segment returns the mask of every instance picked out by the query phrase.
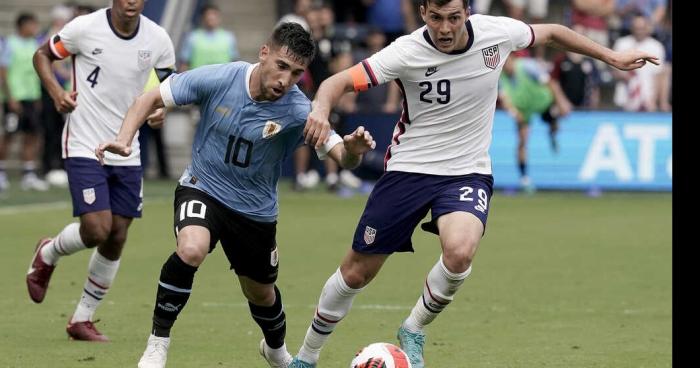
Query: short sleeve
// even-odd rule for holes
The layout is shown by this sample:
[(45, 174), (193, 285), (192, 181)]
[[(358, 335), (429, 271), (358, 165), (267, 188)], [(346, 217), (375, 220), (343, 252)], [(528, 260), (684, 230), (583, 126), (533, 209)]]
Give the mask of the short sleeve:
[(508, 33), (512, 46), (512, 51), (518, 51), (529, 47), (534, 44), (535, 38), (534, 32), (531, 26), (519, 20), (506, 17), (497, 17)]
[(50, 38), (49, 43), (50, 48), (55, 57), (62, 59), (74, 54), (78, 54), (80, 50), (80, 45), (81, 35), (83, 32), (84, 24), (88, 16), (80, 16), (67, 23), (58, 33)]
[(163, 49), (160, 56), (157, 60), (155, 66), (156, 69), (171, 68), (175, 68), (175, 54), (174, 47), (172, 41), (165, 31), (163, 29), (162, 33), (162, 41)]
[(386, 47), (371, 56), (360, 63), (363, 67), (372, 86), (389, 82), (398, 78), (402, 70), (405, 69), (405, 63), (406, 57), (403, 49), (409, 36), (398, 39)]
[(221, 66), (213, 65), (208, 65), (177, 74), (174, 74), (161, 83), (160, 90), (163, 101), (165, 105), (170, 107), (176, 105), (180, 106), (195, 103), (201, 103), (218, 85), (222, 77)]

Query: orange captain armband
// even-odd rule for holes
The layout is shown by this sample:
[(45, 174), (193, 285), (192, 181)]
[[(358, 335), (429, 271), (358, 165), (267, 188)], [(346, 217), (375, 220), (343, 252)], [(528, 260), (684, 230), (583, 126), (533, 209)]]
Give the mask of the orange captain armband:
[(49, 41), (49, 47), (54, 56), (58, 59), (63, 59), (71, 55), (65, 48), (63, 43), (59, 35), (54, 35)]
[(365, 91), (371, 87), (373, 87), (378, 84), (373, 72), (366, 59), (362, 61), (349, 69), (348, 69), (353, 82), (353, 85), (355, 92)]

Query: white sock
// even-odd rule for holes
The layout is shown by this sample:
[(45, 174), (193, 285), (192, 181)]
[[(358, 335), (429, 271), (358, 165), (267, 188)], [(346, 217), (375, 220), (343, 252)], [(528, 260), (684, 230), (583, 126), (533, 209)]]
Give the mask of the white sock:
[(88, 272), (88, 277), (84, 285), (84, 289), (80, 301), (72, 318), (71, 322), (75, 322), (92, 321), (93, 314), (106, 294), (114, 279), (118, 270), (120, 261), (119, 260), (113, 261), (107, 259), (103, 256), (95, 249), (89, 263)]
[(313, 364), (318, 361), (321, 349), (337, 324), (346, 316), (350, 309), (354, 298), (364, 288), (358, 289), (353, 289), (348, 286), (343, 279), (340, 269), (338, 269), (327, 281), (323, 288), (313, 321), (311, 325), (308, 329), (302, 346), (299, 352), (298, 356), (302, 361)]
[(423, 293), (412, 310), (409, 316), (403, 323), (404, 328), (412, 332), (421, 332), (425, 326), (432, 322), (440, 312), (442, 312), (453, 299), (455, 294), (466, 278), (471, 272), (471, 265), (465, 272), (457, 274), (449, 271), (443, 263), (442, 254), (439, 260), (434, 266), (428, 274), (423, 291)]
[(80, 236), (80, 223), (71, 223), (64, 228), (57, 236), (52, 239), (48, 245), (43, 247), (41, 251), (41, 256), (43, 261), (51, 265), (55, 264), (61, 256), (70, 255), (86, 248)]

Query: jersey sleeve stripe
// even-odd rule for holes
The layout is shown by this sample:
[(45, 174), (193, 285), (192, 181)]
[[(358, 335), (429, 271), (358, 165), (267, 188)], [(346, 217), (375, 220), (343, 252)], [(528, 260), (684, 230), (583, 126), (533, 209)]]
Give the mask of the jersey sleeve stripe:
[(371, 87), (371, 84), (367, 82), (367, 78), (366, 75), (365, 70), (359, 63), (349, 69), (350, 74), (355, 92), (365, 91)]
[(527, 47), (529, 48), (530, 47), (534, 44), (535, 40), (535, 35), (534, 30), (531, 25), (528, 25), (530, 29), (532, 37), (531, 41)]
[(367, 60), (362, 60), (362, 64), (366, 72), (370, 79), (372, 86), (376, 86), (379, 84)]
[(50, 48), (55, 57), (59, 59), (63, 59), (69, 56), (70, 56), (70, 54), (65, 48), (63, 44), (63, 43), (58, 35), (54, 35), (56, 36), (52, 37), (49, 43)]
[(176, 106), (177, 105), (174, 98), (171, 87), (171, 83), (172, 77), (169, 77), (163, 81), (160, 85), (160, 91), (161, 97), (165, 106), (168, 107)]

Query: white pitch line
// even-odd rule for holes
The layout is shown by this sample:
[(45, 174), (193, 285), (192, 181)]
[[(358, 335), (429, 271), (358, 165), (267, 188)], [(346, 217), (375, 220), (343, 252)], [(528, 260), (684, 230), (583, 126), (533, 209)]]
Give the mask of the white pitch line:
[[(71, 202), (67, 201), (62, 201), (58, 202), (34, 203), (32, 204), (16, 205), (4, 207), (0, 207), (0, 216), (8, 216), (21, 214), (54, 210), (63, 210), (71, 207)], [(172, 198), (159, 197), (157, 198), (153, 198), (146, 201), (145, 205), (167, 203), (172, 202)]]
[[(355, 305), (353, 309), (372, 310), (410, 310), (413, 306), (390, 305), (374, 304), (369, 304), (365, 305)], [(248, 303), (231, 303), (209, 302), (202, 302), (202, 306), (212, 308), (248, 308)], [(317, 305), (309, 304), (304, 306), (284, 303), (285, 308), (298, 308), (315, 309)]]

